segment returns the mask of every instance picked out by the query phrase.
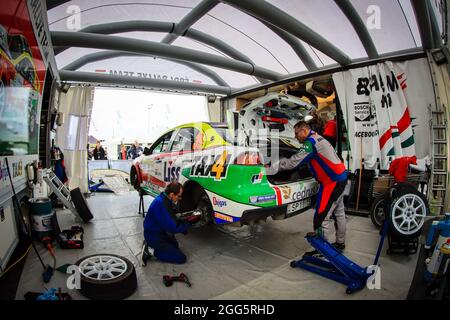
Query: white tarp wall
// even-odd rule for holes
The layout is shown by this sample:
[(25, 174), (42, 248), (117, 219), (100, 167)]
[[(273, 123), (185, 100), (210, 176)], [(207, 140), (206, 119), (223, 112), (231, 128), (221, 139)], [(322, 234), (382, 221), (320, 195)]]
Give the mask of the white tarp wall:
[(60, 148), (64, 155), (64, 159), (67, 176), (69, 180), (69, 189), (79, 187), (82, 192), (88, 192), (87, 152), (87, 140), (88, 136), (89, 118), (92, 110), (94, 87), (71, 87), (66, 94), (62, 93), (59, 100), (59, 112), (63, 112), (64, 116), (64, 124), (57, 129), (56, 140), (56, 145)]
[(398, 157), (416, 155), (418, 159), (430, 158), (431, 146), (430, 120), (431, 118), (430, 107), (435, 105), (435, 99), (428, 61), (424, 58), (399, 63), (387, 62), (371, 66), (340, 72), (333, 74), (333, 78), (341, 105), (348, 132), (350, 148), (350, 159), (346, 166), (352, 171), (361, 167), (361, 155), (366, 169), (376, 169), (379, 161), (381, 169), (388, 169), (390, 161)]

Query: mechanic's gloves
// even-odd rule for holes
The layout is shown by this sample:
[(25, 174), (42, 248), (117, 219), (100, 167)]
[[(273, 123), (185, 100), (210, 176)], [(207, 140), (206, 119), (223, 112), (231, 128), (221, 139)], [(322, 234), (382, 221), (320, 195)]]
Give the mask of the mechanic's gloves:
[(200, 215), (192, 215), (188, 217), (187, 216), (186, 220), (188, 223), (193, 224), (194, 224), (200, 221), (201, 217)]

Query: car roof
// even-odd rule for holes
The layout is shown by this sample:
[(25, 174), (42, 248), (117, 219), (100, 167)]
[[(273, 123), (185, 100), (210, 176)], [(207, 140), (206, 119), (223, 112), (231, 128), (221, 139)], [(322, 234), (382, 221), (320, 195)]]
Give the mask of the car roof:
[(213, 128), (223, 128), (227, 129), (228, 127), (227, 123), (217, 122), (212, 122), (201, 121), (197, 122), (194, 122), (183, 124), (169, 130), (167, 131), (173, 130), (178, 128), (193, 127), (199, 127), (199, 125), (203, 127), (205, 124), (210, 126)]

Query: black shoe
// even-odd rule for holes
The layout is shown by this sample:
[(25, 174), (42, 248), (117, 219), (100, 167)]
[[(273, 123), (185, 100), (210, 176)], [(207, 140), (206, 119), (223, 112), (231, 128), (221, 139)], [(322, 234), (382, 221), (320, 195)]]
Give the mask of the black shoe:
[(337, 250), (341, 252), (345, 250), (345, 243), (340, 243), (336, 242), (331, 245), (337, 249)]
[(152, 257), (151, 253), (149, 252), (149, 248), (145, 240), (144, 241), (142, 247), (140, 258), (142, 267), (147, 265), (147, 261)]
[(304, 256), (311, 256), (313, 257), (320, 258), (324, 256), (321, 254), (316, 250), (313, 250), (311, 251), (306, 252), (305, 251)]

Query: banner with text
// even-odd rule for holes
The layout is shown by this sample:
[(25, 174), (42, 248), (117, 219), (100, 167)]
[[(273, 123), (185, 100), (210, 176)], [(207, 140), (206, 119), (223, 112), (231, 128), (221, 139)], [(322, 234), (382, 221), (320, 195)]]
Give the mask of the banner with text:
[(399, 157), (416, 155), (420, 159), (426, 158), (430, 152), (430, 135), (428, 123), (430, 118), (428, 106), (434, 104), (434, 95), (430, 75), (427, 69), (426, 60), (420, 59), (401, 63), (386, 62), (366, 67), (335, 73), (333, 78), (342, 108), (347, 128), (351, 150), (348, 165), (352, 171), (361, 167), (361, 158), (366, 169), (376, 169), (378, 165), (382, 169), (387, 169), (392, 160)]

